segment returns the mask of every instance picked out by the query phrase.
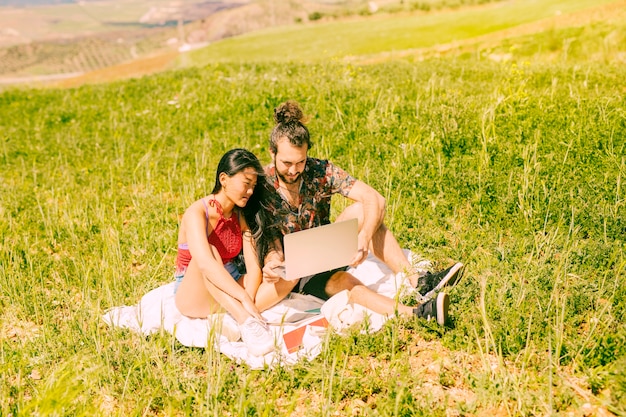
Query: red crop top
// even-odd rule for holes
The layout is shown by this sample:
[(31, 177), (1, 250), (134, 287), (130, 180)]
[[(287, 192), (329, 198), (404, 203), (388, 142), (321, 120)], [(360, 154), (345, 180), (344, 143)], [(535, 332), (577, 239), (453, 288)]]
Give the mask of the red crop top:
[[(209, 220), (208, 205), (217, 208), (220, 217), (214, 229), (206, 240), (217, 249), (223, 263), (225, 264), (233, 260), (240, 252), (243, 246), (243, 242), (241, 228), (239, 222), (238, 212), (234, 211), (229, 219), (223, 218), (223, 210), (220, 204), (215, 198), (211, 197), (208, 201), (208, 204), (203, 200), (206, 210), (207, 223)], [(191, 255), (189, 251), (187, 243), (178, 244), (178, 250), (176, 264), (178, 273), (185, 270), (191, 259)]]

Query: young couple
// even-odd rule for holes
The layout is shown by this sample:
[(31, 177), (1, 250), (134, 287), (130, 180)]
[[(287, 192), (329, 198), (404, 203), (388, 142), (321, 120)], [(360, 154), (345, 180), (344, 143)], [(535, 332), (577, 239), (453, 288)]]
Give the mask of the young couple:
[[(190, 317), (205, 318), (217, 312), (227, 311), (239, 325), (226, 336), (235, 340), (241, 337), (252, 355), (260, 356), (274, 350), (274, 338), (260, 313), (276, 304), (292, 291), (314, 295), (325, 300), (344, 290), (349, 290), (350, 302), (364, 306), (380, 314), (408, 316), (412, 315), (435, 320), (442, 325), (446, 322), (449, 302), (448, 294), (438, 291), (446, 285), (453, 285), (460, 275), (463, 266), (460, 262), (443, 271), (421, 275), (412, 270), (412, 266), (394, 236), (384, 225), (385, 200), (376, 190), (351, 176), (331, 162), (308, 157), (312, 144), (302, 111), (295, 101), (286, 101), (274, 110), (275, 125), (270, 136), (270, 151), (273, 162), (264, 170), (256, 156), (244, 149), (233, 149), (223, 156), (217, 169), (215, 186), (211, 194), (195, 202), (186, 210), (180, 225), (178, 240), (176, 306), (182, 314)], [(330, 223), (330, 203), (332, 195), (337, 193), (354, 201), (336, 220), (359, 219), (358, 250), (351, 265), (357, 265), (365, 260), (370, 251), (396, 273), (404, 272), (412, 285), (426, 300), (416, 307), (409, 307), (371, 290), (343, 268), (292, 281), (283, 280), (274, 269), (284, 263), (281, 241), (285, 234)], [(234, 261), (242, 251), (246, 272), (242, 276)]]

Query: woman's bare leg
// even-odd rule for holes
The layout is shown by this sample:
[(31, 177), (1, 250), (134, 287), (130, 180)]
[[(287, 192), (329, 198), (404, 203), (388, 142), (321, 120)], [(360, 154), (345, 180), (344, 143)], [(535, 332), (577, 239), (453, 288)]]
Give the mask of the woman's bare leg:
[(178, 309), (183, 315), (196, 318), (205, 318), (211, 314), (226, 311), (231, 314), (238, 323), (243, 323), (250, 315), (243, 307), (240, 302), (220, 290), (207, 280), (203, 278), (201, 273), (193, 258), (187, 268), (183, 280), (179, 286), (175, 296), (175, 302)]

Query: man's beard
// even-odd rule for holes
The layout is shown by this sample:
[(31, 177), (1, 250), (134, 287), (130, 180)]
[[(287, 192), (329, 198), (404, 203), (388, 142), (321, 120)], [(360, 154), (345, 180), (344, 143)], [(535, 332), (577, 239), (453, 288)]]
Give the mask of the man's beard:
[(278, 177), (279, 177), (284, 184), (294, 184), (298, 182), (301, 177), (301, 174), (303, 173), (298, 173), (298, 175), (293, 179), (289, 179), (287, 178), (283, 175), (277, 172)]
[(294, 179), (287, 179), (284, 175), (280, 173), (276, 167), (276, 159), (274, 159), (274, 166), (276, 170), (277, 175), (282, 182), (287, 185), (288, 184), (293, 184), (297, 183), (300, 178), (301, 178), (302, 172), (298, 173)]

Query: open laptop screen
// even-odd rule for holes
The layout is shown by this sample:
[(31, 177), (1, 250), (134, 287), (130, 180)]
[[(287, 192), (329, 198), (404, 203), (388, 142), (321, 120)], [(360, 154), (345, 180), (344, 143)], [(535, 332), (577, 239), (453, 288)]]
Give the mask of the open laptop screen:
[(286, 275), (286, 280), (293, 280), (348, 265), (357, 252), (358, 222), (356, 218), (334, 223), (288, 234), (283, 237)]

